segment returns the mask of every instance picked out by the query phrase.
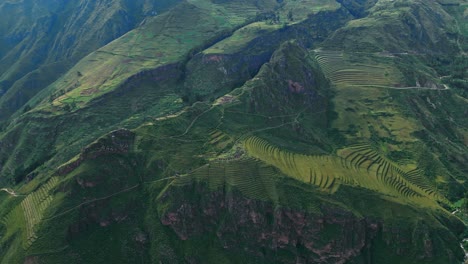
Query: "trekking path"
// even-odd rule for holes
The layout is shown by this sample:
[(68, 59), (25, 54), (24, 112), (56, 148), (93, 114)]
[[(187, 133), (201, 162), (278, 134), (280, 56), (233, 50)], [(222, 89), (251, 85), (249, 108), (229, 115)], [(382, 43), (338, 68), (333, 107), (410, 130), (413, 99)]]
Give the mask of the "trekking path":
[[(65, 210), (59, 213), (47, 218), (44, 218), (45, 221), (53, 219), (59, 217), (68, 213), (87, 204), (93, 203), (98, 201), (105, 200), (123, 193), (125, 193), (132, 190), (137, 188), (137, 187), (141, 186), (141, 184), (137, 184), (135, 185), (130, 187), (119, 191), (104, 197), (93, 199), (79, 204), (71, 208)], [(152, 183), (166, 180), (170, 179), (174, 179), (182, 176), (171, 176), (153, 181), (147, 182), (143, 182), (143, 184), (148, 183)]]
[(3, 189), (0, 189), (0, 191), (2, 191), (6, 192), (10, 195), (14, 197), (23, 196), (25, 195), (20, 195), (14, 192), (13, 190), (5, 188), (1, 188)]
[(45, 221), (47, 221), (53, 219), (68, 213), (84, 205), (99, 201), (107, 199), (117, 195), (123, 193), (127, 192), (140, 186), (140, 184), (137, 184), (133, 186), (117, 192), (107, 196), (100, 198), (90, 200), (82, 203), (69, 209), (68, 209), (57, 214), (47, 218), (42, 219)]

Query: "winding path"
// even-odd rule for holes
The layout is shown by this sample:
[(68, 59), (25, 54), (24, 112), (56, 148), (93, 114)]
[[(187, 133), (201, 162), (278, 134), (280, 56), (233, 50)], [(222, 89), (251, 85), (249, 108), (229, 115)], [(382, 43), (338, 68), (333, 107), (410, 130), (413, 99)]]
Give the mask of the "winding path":
[(5, 188), (1, 188), (3, 189), (0, 189), (0, 191), (2, 191), (6, 192), (10, 195), (14, 197), (20, 196), (24, 196), (23, 195), (19, 195), (14, 192), (13, 190)]
[[(115, 196), (132, 190), (137, 188), (138, 187), (142, 185), (140, 183), (125, 189), (119, 191), (104, 197), (94, 199), (86, 201), (70, 208), (63, 211), (50, 217), (48, 217), (43, 219), (41, 219), (46, 221), (49, 220), (59, 217), (68, 213), (84, 205), (99, 201), (108, 199)], [(171, 179), (182, 177), (183, 176), (172, 176), (164, 178), (153, 181), (147, 182), (143, 182), (143, 184), (148, 183), (152, 183), (166, 180)]]
[(383, 88), (397, 90), (413, 90), (417, 89), (424, 90), (428, 90), (445, 91), (451, 89), (446, 85), (445, 84), (443, 89), (439, 88), (426, 87), (420, 86), (401, 87), (388, 86), (376, 85), (362, 85), (352, 84), (348, 86), (355, 87), (366, 87), (364, 88), (370, 87)]

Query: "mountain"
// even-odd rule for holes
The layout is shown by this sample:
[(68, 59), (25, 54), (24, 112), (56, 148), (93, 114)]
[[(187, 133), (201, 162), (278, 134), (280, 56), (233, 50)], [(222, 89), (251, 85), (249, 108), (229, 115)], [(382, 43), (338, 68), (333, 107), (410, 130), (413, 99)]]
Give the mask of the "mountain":
[(0, 13), (2, 17), (0, 48), (0, 93), (2, 97), (0, 103), (0, 120), (2, 121), (9, 117), (12, 113), (24, 106), (36, 93), (50, 84), (68, 70), (81, 59), (89, 53), (98, 49), (138, 26), (141, 21), (160, 12), (164, 12), (168, 8), (177, 3), (177, 1), (75, 1), (57, 1), (47, 0), (37, 1), (25, 0), (23, 1), (1, 1), (0, 6)]
[(0, 263), (389, 263), (462, 263), (466, 255), (460, 245), (467, 237), (468, 205), (466, 188), (468, 156), (467, 0), (287, 0), (75, 1), (0, 1), (0, 188)]

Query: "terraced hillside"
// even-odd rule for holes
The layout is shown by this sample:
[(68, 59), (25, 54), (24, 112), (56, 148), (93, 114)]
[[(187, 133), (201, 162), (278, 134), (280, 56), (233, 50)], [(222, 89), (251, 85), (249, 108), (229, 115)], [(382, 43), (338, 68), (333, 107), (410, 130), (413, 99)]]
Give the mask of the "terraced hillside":
[(58, 184), (58, 178), (54, 177), (36, 191), (33, 192), (26, 196), (18, 206), (12, 210), (9, 214), (5, 216), (2, 222), (7, 228), (7, 232), (3, 238), (4, 239), (8, 239), (16, 232), (22, 233), (22, 247), (26, 250), (32, 245), (37, 238), (36, 231), (44, 216), (44, 212), (48, 207), (53, 199), (51, 193), (52, 189)]
[[(392, 63), (391, 59), (387, 59), (387, 63), (374, 63), (370, 57), (368, 64), (356, 62), (349, 62), (358, 57), (361, 61), (363, 57), (370, 56), (367, 54), (357, 54), (346, 55), (341, 51), (334, 51), (318, 50), (316, 53), (315, 58), (320, 65), (326, 75), (333, 83), (339, 87), (356, 86), (400, 89), (411, 88), (409, 87), (397, 87), (401, 85), (401, 73), (393, 67), (391, 67)], [(385, 56), (381, 55), (380, 60), (385, 60)]]
[[(202, 53), (196, 53), (225, 38), (242, 25), (260, 23), (270, 23), (273, 13), (281, 11), (283, 7), (274, 1), (265, 1), (259, 6), (248, 1), (241, 8), (229, 1), (213, 5), (206, 1), (183, 2), (166, 13), (148, 17), (139, 27), (81, 60), (70, 70), (28, 102), (28, 107), (16, 112), (20, 126), (6, 122), (1, 137), (3, 142), (17, 142), (0, 148), (3, 173), (11, 180), (19, 181), (45, 161), (57, 166), (76, 155), (80, 149), (107, 132), (123, 127), (134, 128), (151, 118), (157, 118), (176, 113), (189, 104), (197, 100), (212, 100), (236, 87), (251, 78), (268, 59), (281, 42), (302, 31), (301, 39), (311, 45), (313, 41), (319, 41), (350, 18), (346, 10), (330, 8), (328, 1), (316, 6), (310, 6), (309, 12), (317, 15), (288, 22), (284, 27), (276, 27), (272, 34), (260, 35), (252, 43), (248, 43), (240, 52), (226, 59), (221, 55), (221, 66), (217, 56), (200, 59)], [(175, 38), (169, 37), (176, 32), (187, 32), (187, 41)], [(51, 157), (50, 152), (54, 147), (64, 154)], [(34, 135), (24, 133), (17, 138), (18, 130), (36, 131)], [(191, 27), (198, 18), (204, 18), (199, 28)], [(323, 19), (332, 19), (333, 23), (318, 27)], [(50, 131), (56, 131), (57, 137), (49, 137)], [(316, 28), (320, 34), (305, 29)], [(178, 16), (180, 11), (191, 15)], [(323, 12), (316, 12), (319, 6), (323, 7)], [(254, 43), (266, 43), (260, 47)], [(251, 49), (254, 44), (258, 49)], [(243, 56), (246, 51), (250, 56)]]
[(340, 51), (315, 50), (315, 58), (320, 65), (326, 75), (338, 88), (351, 87), (367, 87), (393, 89), (400, 89), (445, 90), (449, 87), (440, 85), (441, 86), (434, 85), (430, 87), (426, 87), (418, 83), (414, 86), (409, 86), (405, 84), (403, 75), (396, 66), (394, 55), (390, 53), (365, 53), (359, 52), (346, 54)]
[(404, 171), (396, 164), (389, 160), (367, 145), (353, 146), (345, 149), (339, 150), (338, 156), (309, 156), (288, 152), (271, 145), (267, 141), (254, 137), (246, 140), (245, 145), (249, 154), (269, 164), (278, 168), (287, 175), (304, 182), (315, 185), (325, 191), (336, 192), (341, 184), (367, 188), (390, 196), (399, 197), (419, 205), (432, 206), (436, 206), (436, 201), (447, 202), (445, 198), (437, 194), (435, 188), (425, 181), (419, 170)]
[[(81, 58), (53, 76), (40, 75), (49, 82), (29, 94), (19, 81), (14, 89), (25, 94), (23, 108), (11, 112), (0, 127), (0, 246), (0, 263), (334, 263), (364, 264), (463, 263), (465, 256), (461, 243), (467, 238), (468, 136), (466, 70), (465, 0), (441, 1), (423, 0), (283, 0), (208, 0), (160, 1), (136, 0), (131, 3), (124, 1), (80, 1), (78, 10), (73, 5), (50, 1), (49, 10), (65, 4), (70, 17), (96, 17), (95, 27), (88, 32), (98, 32), (106, 43), (82, 53)], [(4, 7), (32, 6), (30, 21), (26, 19), (17, 32), (21, 33), (48, 10), (37, 8), (49, 1), (30, 2), (25, 0), (0, 3), (0, 12)], [(106, 21), (117, 27), (114, 18), (132, 21), (130, 28), (106, 28)], [(123, 32), (108, 44), (104, 39), (105, 32)], [(14, 53), (14, 47), (1, 44), (0, 52)], [(57, 39), (66, 39), (59, 29), (66, 20), (57, 24)], [(87, 41), (63, 52), (73, 54)], [(96, 18), (97, 10), (110, 16)], [(0, 94), (0, 100), (12, 101)]]
[(269, 167), (252, 159), (239, 159), (241, 160), (223, 161), (219, 161), (211, 163), (199, 168), (188, 174), (177, 177), (172, 184), (176, 186), (183, 186), (191, 184), (194, 180), (202, 182), (207, 182), (210, 189), (217, 190), (220, 188), (233, 188), (239, 191), (244, 195), (253, 199), (278, 201), (278, 196), (275, 183), (278, 179), (278, 174), (273, 167)]

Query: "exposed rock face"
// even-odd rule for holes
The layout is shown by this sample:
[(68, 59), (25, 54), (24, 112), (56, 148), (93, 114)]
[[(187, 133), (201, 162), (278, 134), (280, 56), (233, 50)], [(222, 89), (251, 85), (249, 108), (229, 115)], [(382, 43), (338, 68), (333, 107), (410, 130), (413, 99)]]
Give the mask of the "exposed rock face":
[(79, 166), (84, 160), (89, 159), (95, 159), (100, 156), (108, 154), (112, 154), (127, 153), (129, 150), (134, 138), (134, 133), (126, 129), (120, 129), (110, 133), (107, 137), (99, 139), (97, 142), (87, 147), (80, 155), (78, 159), (72, 162), (66, 164), (58, 169), (57, 173), (60, 175), (65, 175), (71, 172)]
[[(190, 192), (195, 192), (202, 195), (199, 200), (183, 196), (189, 190), (178, 190), (166, 192), (160, 202), (172, 205), (161, 213), (161, 220), (162, 224), (171, 228), (181, 240), (197, 239), (201, 235), (210, 233), (215, 234), (220, 243), (226, 250), (246, 252), (252, 256), (259, 257), (270, 263), (375, 263), (382, 257), (377, 254), (382, 254), (390, 258), (397, 258), (411, 255), (421, 261), (434, 261), (437, 255), (448, 254), (452, 260), (456, 261), (455, 253), (449, 252), (440, 252), (434, 245), (441, 239), (423, 223), (419, 223), (415, 226), (400, 226), (396, 224), (386, 223), (382, 220), (371, 217), (358, 217), (351, 212), (339, 207), (322, 205), (319, 213), (307, 212), (303, 210), (280, 207), (271, 203), (247, 198), (235, 192), (216, 191), (211, 192), (201, 185), (191, 186)], [(390, 251), (378, 253), (371, 252), (381, 245)]]
[[(268, 259), (272, 258), (271, 252), (280, 251), (287, 251), (286, 256), (274, 260), (284, 263), (297, 263), (300, 259), (306, 263), (345, 263), (349, 260), (361, 254), (364, 249), (369, 246), (368, 241), (375, 238), (382, 224), (372, 219), (359, 218), (350, 213), (338, 208), (322, 208), (323, 214), (315, 214), (287, 208), (275, 208), (273, 204), (249, 199), (238, 195), (227, 195), (221, 191), (208, 194), (201, 199), (201, 203), (186, 201), (177, 204), (162, 215), (161, 220), (163, 224), (172, 228), (183, 241), (208, 232), (215, 232), (222, 246), (229, 250), (244, 250), (255, 256), (262, 256)], [(174, 194), (169, 193), (162, 199), (167, 199)]]
[(208, 54), (208, 55), (200, 53), (193, 57), (188, 63), (186, 68), (185, 89), (186, 96), (191, 100), (198, 100), (202, 98), (210, 96), (214, 98), (242, 85), (246, 81), (252, 78), (258, 71), (263, 64), (268, 61), (271, 55), (272, 51), (268, 50), (257, 54)]

